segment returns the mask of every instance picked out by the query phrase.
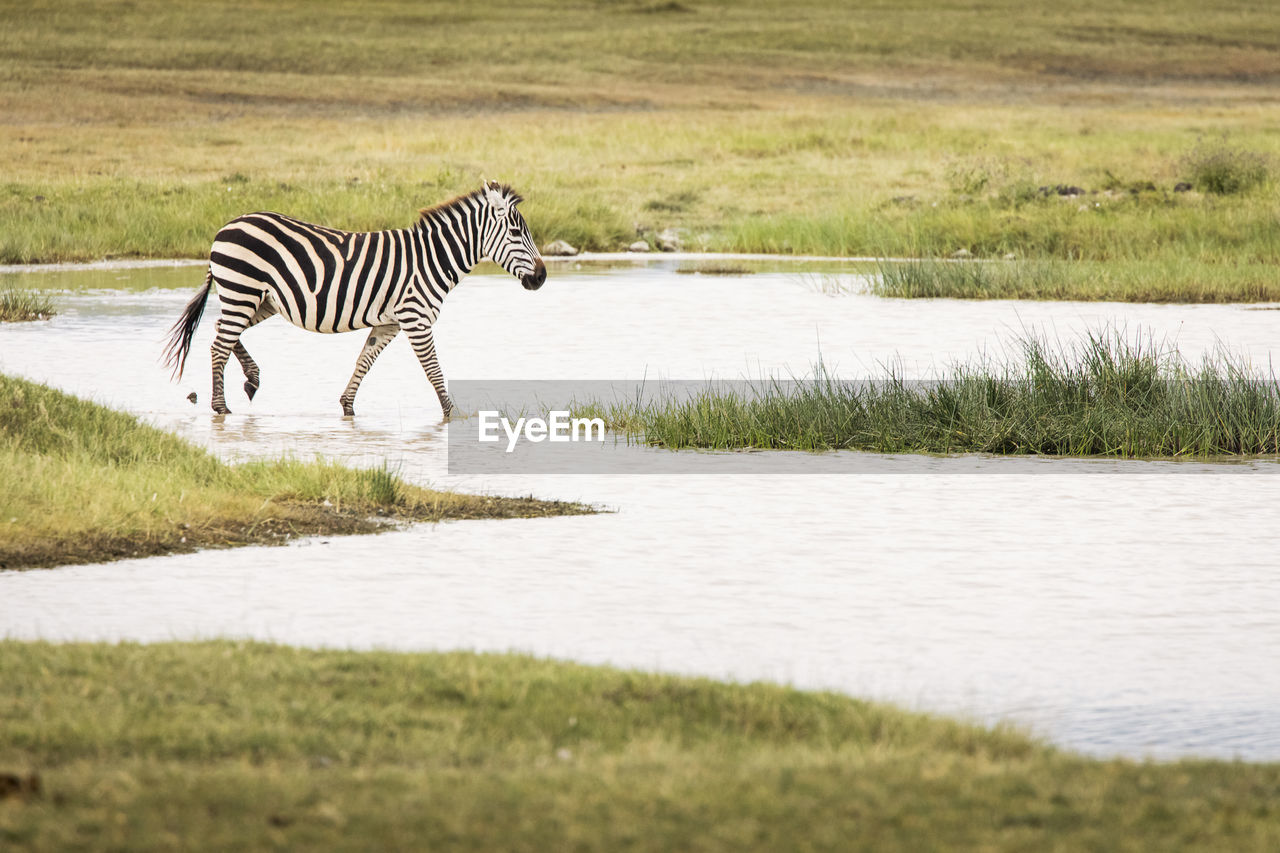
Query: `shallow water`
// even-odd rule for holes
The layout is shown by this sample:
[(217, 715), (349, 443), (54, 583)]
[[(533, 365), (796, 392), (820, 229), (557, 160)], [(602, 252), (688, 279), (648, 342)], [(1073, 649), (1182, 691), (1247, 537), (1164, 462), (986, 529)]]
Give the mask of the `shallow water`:
[[(369, 465), (388, 460), (411, 479), (467, 489), (584, 500), (617, 510), (597, 517), (423, 525), (391, 534), (0, 575), (0, 633), (22, 638), (159, 640), (227, 636), (354, 648), (519, 650), (585, 661), (830, 688), (914, 707), (1018, 723), (1073, 749), (1104, 755), (1211, 755), (1280, 760), (1280, 579), (1274, 507), (1280, 497), (1280, 467), (1268, 462), (1228, 465), (826, 454), (802, 460), (818, 472), (797, 476), (793, 456), (773, 474), (768, 453), (758, 475), (725, 474), (725, 456), (681, 453), (670, 473), (642, 476), (448, 476), (438, 406), (404, 339), (391, 344), (361, 388), (356, 419), (342, 419), (337, 402), (364, 337), (310, 335), (273, 319), (244, 338), (263, 370), (263, 388), (251, 406), (244, 400), (236, 367), (228, 370), (232, 416), (214, 418), (206, 407), (212, 317), (206, 316), (184, 381), (174, 384), (156, 362), (161, 340), (203, 278), (199, 268), (70, 272), (61, 314), (49, 323), (0, 327), (0, 370), (30, 377), (136, 413), (231, 457), (321, 453)], [(449, 379), (687, 379), (806, 375), (820, 354), (828, 370), (847, 377), (879, 376), (890, 362), (905, 376), (941, 376), (952, 362), (999, 355), (1025, 329), (1067, 341), (1108, 324), (1173, 342), (1193, 361), (1220, 343), (1264, 366), (1272, 356), (1280, 314), (1241, 307), (885, 300), (850, 294), (829, 296), (831, 278), (771, 272), (739, 277), (678, 275), (661, 259), (649, 266), (601, 271), (554, 268), (546, 288), (529, 294), (507, 277), (472, 275), (450, 299), (435, 335)], [(664, 451), (619, 447), (642, 465), (671, 462)]]

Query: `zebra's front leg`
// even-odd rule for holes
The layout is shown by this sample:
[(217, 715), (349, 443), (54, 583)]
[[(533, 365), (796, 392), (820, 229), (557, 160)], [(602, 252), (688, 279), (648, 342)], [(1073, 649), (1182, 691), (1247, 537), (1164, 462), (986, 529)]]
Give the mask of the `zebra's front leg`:
[(354, 416), (354, 400), (362, 380), (374, 362), (385, 347), (399, 333), (399, 327), (395, 325), (386, 325), (372, 328), (357, 362), (352, 376), (340, 399), (344, 416)]
[(437, 358), (431, 327), (425, 324), (414, 326), (402, 326), (427, 376), (438, 396), (444, 417), (448, 419), (453, 409), (453, 404), (447, 392), (445, 381)]

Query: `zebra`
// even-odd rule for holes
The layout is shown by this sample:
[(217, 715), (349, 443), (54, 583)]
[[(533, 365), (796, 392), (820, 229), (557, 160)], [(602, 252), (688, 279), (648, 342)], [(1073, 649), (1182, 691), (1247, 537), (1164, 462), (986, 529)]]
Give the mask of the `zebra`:
[(483, 257), (493, 260), (533, 292), (543, 285), (547, 270), (517, 205), (523, 200), (509, 185), (486, 180), (480, 189), (419, 211), (420, 219), (411, 228), (376, 232), (350, 232), (308, 223), (276, 213), (260, 212), (240, 216), (223, 227), (214, 238), (204, 288), (191, 300), (171, 330), (164, 363), (180, 378), (210, 290), (216, 285), (222, 307), (212, 347), (212, 409), (219, 414), (230, 414), (224, 395), (224, 368), (231, 354), (237, 357), (246, 378), (243, 388), (251, 401), (260, 386), (260, 370), (240, 340), (242, 332), (277, 313), (303, 329), (325, 333), (371, 329), (349, 382), (339, 400), (345, 416), (354, 416), (354, 399), (363, 378), (386, 345), (403, 330), (437, 395), (446, 420), (454, 409), (437, 358), (432, 331), (446, 295)]

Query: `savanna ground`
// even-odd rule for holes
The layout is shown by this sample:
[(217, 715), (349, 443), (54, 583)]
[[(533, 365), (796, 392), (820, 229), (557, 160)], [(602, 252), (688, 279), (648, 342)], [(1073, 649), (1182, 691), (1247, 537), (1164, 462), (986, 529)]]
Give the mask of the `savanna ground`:
[[(963, 248), (974, 256), (1053, 262), (1031, 289), (1015, 275), (1015, 296), (1233, 302), (1280, 298), (1272, 268), (1280, 252), (1274, 191), (1280, 39), (1276, 13), (1263, 3), (1176, 0), (1132, 3), (964, 2), (797, 3), (599, 2), (573, 4), (317, 3), (138, 2), (10, 4), (0, 44), (0, 261), (17, 262), (141, 256), (201, 257), (219, 225), (245, 210), (270, 208), (356, 230), (408, 225), (417, 207), (474, 188), (482, 176), (513, 182), (529, 199), (525, 211), (540, 242), (561, 237), (584, 249), (616, 249), (666, 227), (679, 229), (686, 248), (873, 256), (945, 256)], [(934, 295), (916, 285), (902, 295)]]
[[(905, 277), (895, 294), (1197, 301), (1276, 300), (1279, 25), (1269, 5), (1218, 0), (1123, 3), (907, 0), (861, 3), (586, 2), (575, 4), (130, 2), (3, 2), (0, 11), (0, 263), (132, 257), (201, 257), (223, 221), (262, 207), (357, 230), (408, 225), (416, 209), (496, 178), (517, 185), (539, 242), (561, 237), (584, 249), (613, 249), (673, 227), (687, 248), (891, 257), (1003, 259), (998, 272), (958, 276), (942, 263)], [(1277, 766), (1188, 761), (1166, 764), (1096, 761), (1058, 752), (1020, 736), (870, 706), (848, 698), (585, 669), (511, 657), (361, 654), (222, 644), (133, 647), (0, 643), (0, 843), (22, 849), (435, 846), (464, 849), (1276, 849)], [(60, 494), (92, 496), (95, 477), (119, 479), (128, 516), (180, 540), (186, 528), (150, 505), (156, 471), (134, 482), (112, 453), (219, 484), (265, 499), (244, 477), (181, 449), (72, 440), (55, 454), (30, 442), (62, 439), (24, 424), (2, 449), (14, 482), (40, 499), (30, 468), (67, 473), (66, 453), (79, 454)], [(314, 476), (282, 489), (273, 469), (258, 484), (313, 505), (336, 502)], [(407, 493), (382, 471), (351, 479), (349, 492), (376, 501)], [(191, 492), (170, 479), (167, 497), (185, 505)]]
[(365, 653), (303, 650), (254, 644), (60, 645), (0, 642), (0, 772), (0, 847), (37, 850), (165, 849), (492, 850), (1273, 850), (1280, 844), (1280, 766), (1191, 761), (1161, 764), (1092, 760), (1061, 752), (1009, 729), (994, 730), (824, 693), (625, 672), (507, 655)]

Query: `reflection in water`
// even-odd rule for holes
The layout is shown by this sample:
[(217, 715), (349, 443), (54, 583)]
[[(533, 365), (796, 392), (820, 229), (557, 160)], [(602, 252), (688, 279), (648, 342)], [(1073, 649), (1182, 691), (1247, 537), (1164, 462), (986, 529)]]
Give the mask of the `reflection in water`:
[[(681, 456), (680, 468), (647, 476), (448, 476), (445, 460), (447, 430), (429, 385), (404, 341), (391, 345), (363, 385), (355, 418), (342, 418), (338, 401), (364, 336), (314, 336), (272, 320), (244, 336), (263, 371), (263, 386), (253, 403), (231, 397), (233, 415), (215, 419), (207, 409), (209, 320), (201, 328), (186, 379), (173, 385), (157, 361), (164, 335), (199, 282), (188, 290), (90, 291), (64, 298), (64, 312), (50, 323), (0, 328), (0, 370), (29, 376), (131, 411), (231, 458), (320, 454), (356, 464), (390, 464), (415, 481), (482, 491), (584, 500), (618, 510), (595, 517), (424, 525), (396, 533), (0, 576), (0, 631), (19, 637), (159, 640), (220, 635), (352, 647), (520, 649), (572, 659), (833, 688), (913, 706), (1018, 721), (1067, 745), (1099, 754), (1222, 755), (1280, 759), (1280, 594), (1277, 466), (829, 455), (803, 461), (825, 473), (724, 475), (716, 454)], [(838, 376), (878, 376), (881, 362), (896, 361), (908, 376), (932, 376), (953, 361), (992, 351), (1027, 326), (1063, 338), (1109, 323), (1173, 339), (1191, 361), (1221, 339), (1265, 365), (1276, 337), (1274, 314), (1225, 306), (1149, 306), (880, 300), (818, 292), (797, 277), (766, 273), (742, 277), (677, 276), (659, 267), (596, 275), (560, 273), (535, 295), (496, 277), (473, 276), (451, 297), (436, 338), (446, 375), (456, 379), (689, 379), (803, 375), (819, 354)], [(641, 467), (670, 463), (670, 453), (622, 447)]]

